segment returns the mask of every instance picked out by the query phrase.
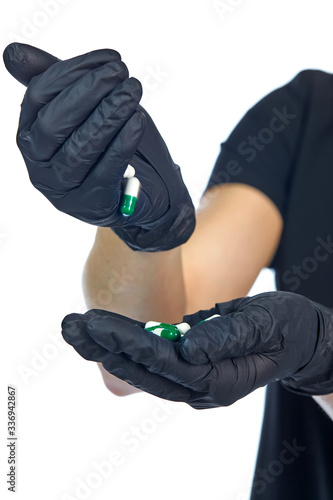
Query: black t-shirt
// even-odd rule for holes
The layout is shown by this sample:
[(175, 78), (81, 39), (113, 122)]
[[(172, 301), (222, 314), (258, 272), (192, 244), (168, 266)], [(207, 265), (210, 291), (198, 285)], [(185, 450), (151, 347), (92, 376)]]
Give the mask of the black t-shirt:
[[(248, 112), (223, 144), (208, 186), (224, 183), (241, 183), (250, 185), (264, 192), (276, 205), (284, 219), (284, 229), (276, 254), (270, 266), (276, 271), (276, 289), (298, 293), (329, 307), (333, 306), (333, 75), (317, 70), (308, 70), (300, 73), (289, 83), (266, 96)], [(333, 423), (311, 397), (297, 395), (287, 391), (278, 383), (271, 383), (267, 388), (265, 411), (251, 500), (333, 500)]]

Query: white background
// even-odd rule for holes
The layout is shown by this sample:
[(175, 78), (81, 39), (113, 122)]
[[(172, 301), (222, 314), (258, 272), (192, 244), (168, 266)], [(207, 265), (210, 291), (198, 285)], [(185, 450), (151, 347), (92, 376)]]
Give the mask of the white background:
[[(62, 500), (114, 498), (124, 500), (134, 497), (163, 500), (176, 499), (247, 500), (249, 494), (261, 424), (264, 390), (260, 390), (229, 408), (196, 411), (184, 404), (164, 403), (148, 394), (118, 398), (107, 391), (95, 364), (82, 359), (60, 337), (60, 322), (67, 313), (85, 311), (81, 287), (82, 268), (94, 237), (95, 229), (56, 211), (41, 194), (32, 187), (15, 140), (20, 105), (24, 92), (23, 86), (12, 79), (1, 64), (1, 102), (0, 235), (1, 313), (0, 470), (1, 498)], [(267, 93), (291, 79), (302, 69), (315, 68), (333, 71), (332, 30), (332, 1), (288, 0), (169, 0), (165, 2), (149, 0), (18, 0), (11, 2), (1, 2), (1, 50), (12, 40), (33, 44), (64, 59), (98, 48), (113, 48), (120, 52), (131, 73), (143, 82), (144, 92), (142, 103), (153, 117), (175, 160), (182, 168), (184, 178), (196, 203), (205, 186), (219, 150), (219, 146), (248, 108)], [(7, 492), (6, 404), (8, 383), (17, 387), (18, 475), (16, 496)], [(264, 270), (251, 293), (272, 289), (274, 285), (272, 273)]]

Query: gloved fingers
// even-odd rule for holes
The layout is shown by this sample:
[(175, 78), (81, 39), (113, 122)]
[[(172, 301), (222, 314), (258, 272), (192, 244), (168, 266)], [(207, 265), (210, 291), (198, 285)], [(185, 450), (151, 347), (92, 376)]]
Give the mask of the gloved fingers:
[[(19, 130), (30, 127), (36, 118), (40, 110), (45, 104), (50, 102), (61, 92), (83, 77), (85, 74), (93, 72), (94, 70), (107, 64), (116, 63), (120, 63), (120, 55), (116, 52), (110, 49), (100, 49), (73, 58), (58, 62), (52, 65), (45, 71), (37, 77), (32, 80), (27, 89), (22, 104), (22, 111), (19, 126)], [(123, 62), (120, 67), (123, 72), (123, 79), (128, 78), (128, 70)]]
[(32, 78), (44, 72), (52, 65), (61, 60), (58, 58), (36, 47), (23, 43), (13, 42), (6, 47), (3, 54), (4, 64), (9, 73), (17, 80), (27, 87)]
[(241, 297), (225, 302), (216, 304), (217, 312), (219, 315), (224, 316), (230, 314), (235, 313), (243, 309), (247, 304), (249, 300), (249, 297)]
[(144, 330), (138, 326), (134, 328), (131, 324), (127, 324), (127, 318), (119, 316), (115, 317), (97, 317), (90, 319), (87, 325), (87, 332), (96, 342), (111, 353), (116, 354), (124, 354), (130, 360), (143, 366), (151, 373), (156, 374), (170, 381), (188, 389), (203, 392), (207, 391), (211, 380), (215, 377), (214, 367), (207, 365), (200, 367), (195, 366), (186, 362), (180, 355), (177, 343), (171, 342)]
[(110, 373), (135, 387), (155, 396), (172, 401), (187, 402), (191, 401), (195, 392), (179, 384), (174, 382), (159, 374), (150, 372), (146, 367), (136, 362), (129, 358), (124, 354), (121, 353), (115, 354), (109, 351), (102, 362), (103, 367)]
[(273, 317), (269, 310), (258, 305), (253, 305), (241, 311), (214, 318), (208, 321), (193, 326), (186, 334), (183, 338), (180, 344), (180, 352), (184, 359), (191, 363), (199, 365), (206, 363), (215, 363), (228, 358), (235, 358), (256, 353), (268, 353), (278, 352), (283, 349), (283, 337), (276, 321)]
[[(125, 171), (134, 154), (144, 132), (145, 122), (145, 116), (140, 112), (135, 111), (118, 133), (99, 160), (89, 172), (85, 179), (76, 189), (76, 195), (84, 202), (85, 198), (90, 196), (90, 193), (94, 192), (94, 196), (98, 201), (99, 218), (101, 223), (103, 218), (108, 218), (118, 209), (118, 205), (114, 205), (116, 199), (116, 203), (120, 202), (121, 194), (120, 185)], [(92, 213), (92, 220), (95, 215)]]
[[(79, 314), (71, 314), (66, 316), (62, 323), (62, 334), (66, 342), (73, 346), (76, 351), (85, 359), (103, 363), (103, 367), (110, 373), (136, 387), (156, 396), (166, 399), (176, 401), (189, 401), (193, 395), (192, 391), (168, 380), (160, 375), (149, 372), (144, 366), (129, 359), (126, 355), (121, 353), (115, 354), (105, 349), (93, 340), (87, 333), (87, 318), (92, 316), (97, 317), (105, 315), (106, 311), (99, 311), (94, 310), (88, 311), (85, 315)], [(135, 326), (136, 321), (129, 319), (129, 323)]]
[[(85, 121), (103, 99), (111, 93), (124, 78), (127, 72), (126, 66), (120, 61), (108, 63), (84, 74), (80, 79), (64, 89), (51, 101), (41, 108), (35, 121), (26, 129), (19, 128), (17, 139), (19, 147), (32, 159), (36, 161), (48, 161), (79, 125)], [(24, 107), (21, 112), (24, 113)]]
[(195, 313), (184, 316), (183, 321), (187, 323), (192, 327), (199, 323), (199, 322), (203, 321), (212, 316), (218, 314), (222, 316), (236, 312), (237, 312), (242, 303), (248, 299), (245, 298), (234, 299), (223, 303), (218, 303), (213, 308), (206, 310), (200, 310)]
[[(103, 365), (108, 371), (141, 389), (164, 398), (186, 402), (197, 408), (203, 407), (227, 406), (274, 379), (277, 373), (278, 366), (274, 359), (256, 354), (234, 359), (226, 359), (221, 362), (195, 366), (183, 360), (179, 353), (178, 344), (159, 337), (143, 330), (139, 326), (134, 329), (132, 325), (126, 325), (126, 319), (118, 315), (117, 317), (99, 315), (91, 318), (87, 324), (87, 332), (99, 345), (108, 351), (108, 355)], [(160, 389), (165, 388), (167, 392), (167, 397)], [(119, 371), (113, 370), (119, 365)]]
[[(89, 319), (97, 317), (105, 318), (109, 314), (108, 311), (96, 309), (91, 309), (84, 314), (76, 313), (72, 313), (65, 316), (61, 324), (62, 332), (65, 341), (74, 347), (81, 356), (88, 360), (97, 361), (104, 359), (103, 357), (109, 352), (98, 344), (88, 335), (87, 326)], [(128, 323), (135, 327), (135, 326), (139, 327), (144, 324), (128, 318)], [(118, 316), (117, 314), (113, 313), (113, 316)]]
[(143, 331), (141, 322), (101, 310), (90, 310), (85, 315), (72, 314), (65, 317), (62, 324), (62, 333), (65, 340), (85, 359), (101, 362), (108, 372), (136, 387), (156, 396), (175, 401), (183, 401), (198, 409), (229, 405), (276, 378), (278, 365), (274, 359), (257, 354), (235, 359), (227, 359), (215, 365), (194, 367), (181, 360), (176, 344)]
[[(272, 378), (258, 379), (255, 376), (255, 370), (251, 369), (250, 372), (240, 373), (231, 360), (226, 360), (220, 370), (217, 371), (214, 383), (209, 382), (204, 388), (202, 383), (192, 388), (177, 382), (172, 381), (168, 377), (162, 376), (158, 373), (152, 372), (143, 365), (133, 360), (123, 353), (119, 353), (115, 354), (109, 351), (101, 365), (110, 373), (135, 387), (158, 397), (169, 400), (179, 402), (184, 402), (196, 409), (216, 408), (222, 406), (228, 406), (245, 396), (257, 388), (266, 385)], [(249, 366), (252, 367), (252, 360), (249, 360)]]
[[(66, 315), (62, 322), (62, 327), (69, 323), (78, 320), (88, 322), (91, 318), (99, 317), (103, 318), (108, 317), (114, 318), (116, 317), (122, 319), (125, 317), (117, 313), (111, 312), (103, 309), (99, 309), (95, 308), (96, 309), (90, 309), (83, 314), (79, 313), (73, 313)], [(144, 329), (145, 323), (138, 320), (132, 318), (126, 317), (126, 323), (134, 326), (138, 326)]]
[[(65, 193), (63, 188), (66, 178), (66, 174), (73, 175), (71, 166), (67, 163), (58, 163), (52, 161), (53, 172), (52, 182), (50, 178), (50, 172), (46, 170), (45, 181), (42, 176), (45, 169), (40, 168), (31, 174), (35, 167), (30, 168), (30, 177), (36, 176), (38, 183), (33, 184), (43, 192), (47, 192), (49, 184), (53, 186), (52, 196), (48, 196), (50, 200), (57, 209), (88, 223), (103, 227), (110, 226), (115, 227), (118, 223), (123, 225), (125, 217), (120, 213), (120, 205), (123, 192), (122, 179), (130, 159), (133, 155), (142, 135), (145, 124), (143, 113), (135, 112), (122, 128), (100, 159), (89, 172), (81, 184)], [(140, 207), (144, 198), (143, 193), (140, 192), (138, 207)], [(136, 207), (135, 216), (140, 211)]]
[[(170, 206), (170, 193), (166, 184), (165, 184), (163, 176), (160, 175), (155, 167), (147, 163), (146, 157), (139, 152), (142, 141), (141, 137), (137, 149), (132, 157), (128, 161), (135, 169), (136, 173), (135, 175), (141, 183), (140, 192), (138, 197), (134, 214), (129, 217), (127, 221), (122, 220), (120, 224), (124, 229), (127, 225), (140, 225), (141, 223), (148, 224), (155, 221), (160, 218), (166, 213)], [(145, 123), (145, 129), (143, 132), (142, 137), (149, 133), (146, 122), (146, 114), (142, 113)], [(124, 139), (118, 149), (128, 141), (128, 138), (125, 143)], [(140, 106), (138, 106), (138, 112), (140, 112)], [(116, 224), (112, 227), (117, 228)]]
[[(105, 97), (82, 125), (75, 129), (70, 136), (52, 158), (51, 164), (55, 166), (59, 175), (57, 177), (65, 191), (79, 186), (97, 161), (105, 152), (111, 142), (134, 113), (141, 96), (141, 85), (136, 79), (130, 78), (119, 84), (114, 91)], [(131, 121), (129, 127), (131, 131), (126, 144), (120, 143), (123, 149), (128, 148), (132, 157), (143, 132), (140, 115), (137, 125), (135, 120)], [(125, 167), (117, 171), (117, 163), (108, 161), (106, 168), (108, 172), (108, 185), (118, 185), (127, 166), (126, 153), (125, 157), (120, 157), (121, 168), (125, 163)], [(95, 172), (94, 179), (99, 176)], [(134, 130), (136, 124), (139, 130)], [(63, 172), (60, 171), (63, 164)]]
[(63, 319), (62, 326), (62, 334), (64, 339), (68, 344), (72, 345), (75, 349), (84, 359), (92, 361), (97, 361), (107, 354), (106, 350), (92, 340), (87, 333), (86, 328), (87, 321), (82, 314), (70, 314)]
[(215, 365), (217, 368), (218, 374), (216, 378), (216, 383), (211, 385), (210, 392), (210, 396), (218, 406), (228, 406), (249, 394), (258, 388), (266, 385), (270, 382), (276, 380), (279, 368), (276, 360), (261, 354), (249, 354), (251, 355), (230, 359), (226, 359)]
[[(101, 362), (108, 359), (109, 352), (104, 348), (95, 342), (89, 335), (87, 331), (87, 324), (90, 318), (99, 316), (104, 317), (109, 312), (100, 310), (91, 310), (84, 313), (86, 314), (74, 313), (67, 315), (63, 320), (61, 325), (62, 331), (62, 335), (65, 341), (75, 349), (84, 359), (92, 361)], [(128, 320), (134, 325), (138, 324), (133, 320)]]
[[(179, 171), (179, 167), (174, 164), (168, 149), (155, 124), (148, 112), (139, 105), (137, 110), (144, 112), (146, 116), (147, 126), (148, 133), (144, 135), (141, 143), (138, 149), (139, 153), (143, 155), (147, 163), (154, 166), (157, 172), (165, 175), (163, 168), (164, 163), (172, 163), (174, 167), (174, 171)], [(176, 184), (182, 185), (182, 180), (176, 178)], [(158, 148), (150, 146), (155, 143), (159, 145)], [(169, 177), (175, 181), (175, 175)]]

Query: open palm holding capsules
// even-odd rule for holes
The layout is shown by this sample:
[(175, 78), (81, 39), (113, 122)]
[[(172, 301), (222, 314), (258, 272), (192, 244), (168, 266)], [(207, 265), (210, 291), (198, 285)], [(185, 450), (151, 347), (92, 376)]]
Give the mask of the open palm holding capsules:
[[(185, 402), (196, 408), (210, 408), (229, 405), (260, 387), (279, 379), (285, 387), (300, 394), (328, 394), (333, 391), (332, 365), (333, 361), (333, 316), (332, 311), (300, 295), (287, 292), (267, 292), (251, 297), (246, 297), (215, 305), (212, 309), (185, 316), (183, 320), (190, 328), (178, 341), (170, 342), (145, 330), (147, 324), (108, 311), (91, 310), (84, 314), (71, 314), (65, 317), (62, 324), (62, 336), (85, 359), (101, 362), (106, 370), (136, 387), (162, 398)], [(176, 330), (165, 324), (147, 326), (157, 333), (159, 328), (173, 334)], [(181, 329), (180, 324), (171, 326)]]
[[(182, 180), (179, 167), (175, 165), (163, 140), (150, 116), (139, 104), (142, 94), (141, 83), (134, 78), (129, 78), (129, 73), (118, 52), (109, 49), (97, 50), (63, 61), (37, 48), (25, 44), (15, 43), (8, 46), (4, 53), (5, 64), (10, 73), (22, 83), (28, 86), (22, 104), (17, 138), (17, 142), (28, 169), (31, 182), (57, 209), (90, 224), (111, 228), (127, 245), (136, 250), (149, 251), (169, 250), (185, 242), (191, 235), (195, 225), (194, 208), (188, 192)], [(135, 169), (135, 177), (124, 180), (123, 176), (129, 164)]]

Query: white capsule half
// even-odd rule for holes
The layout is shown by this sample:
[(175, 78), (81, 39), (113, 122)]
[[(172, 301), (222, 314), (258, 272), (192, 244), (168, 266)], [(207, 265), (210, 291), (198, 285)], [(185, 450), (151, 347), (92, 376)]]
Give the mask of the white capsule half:
[(149, 321), (145, 324), (145, 328), (144, 326), (145, 329), (153, 327), (161, 324), (161, 322)]
[(181, 335), (183, 335), (191, 328), (190, 325), (184, 322), (182, 323), (174, 325), (178, 328), (178, 329)]
[(135, 176), (135, 171), (134, 167), (133, 167), (130, 165), (128, 165), (123, 175), (124, 178), (130, 178)]

